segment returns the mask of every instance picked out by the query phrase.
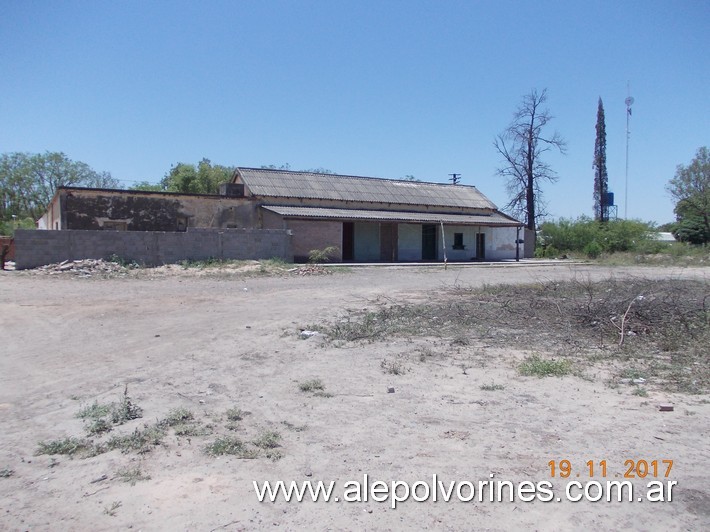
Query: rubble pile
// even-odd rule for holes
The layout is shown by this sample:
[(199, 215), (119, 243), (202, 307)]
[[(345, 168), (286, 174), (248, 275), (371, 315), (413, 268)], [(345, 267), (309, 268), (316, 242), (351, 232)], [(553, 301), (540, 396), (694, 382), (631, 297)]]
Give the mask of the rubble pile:
[(71, 274), (79, 276), (88, 277), (95, 275), (118, 274), (125, 274), (129, 269), (119, 263), (98, 259), (82, 259), (78, 260), (66, 260), (62, 262), (43, 266), (34, 269), (33, 271), (37, 273), (50, 275), (63, 274)]
[(307, 265), (303, 266), (289, 270), (289, 272), (294, 273), (298, 275), (304, 276), (309, 275), (324, 275), (333, 273), (326, 268), (320, 265)]

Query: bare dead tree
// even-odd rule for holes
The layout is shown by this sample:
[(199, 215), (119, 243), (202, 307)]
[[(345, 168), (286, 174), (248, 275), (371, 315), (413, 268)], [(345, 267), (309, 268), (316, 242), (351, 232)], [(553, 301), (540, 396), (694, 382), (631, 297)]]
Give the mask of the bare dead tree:
[(505, 209), (517, 218), (524, 218), (527, 228), (534, 231), (537, 226), (537, 220), (546, 214), (542, 194), (542, 182), (555, 182), (558, 178), (550, 165), (542, 160), (542, 154), (553, 149), (559, 150), (563, 155), (566, 151), (566, 141), (556, 132), (547, 137), (543, 130), (553, 118), (548, 109), (543, 107), (547, 99), (547, 90), (538, 91), (534, 89), (529, 94), (525, 95), (510, 124), (494, 141), (494, 146), (503, 159), (503, 165), (497, 171), (497, 175), (506, 179), (506, 186), (510, 199)]

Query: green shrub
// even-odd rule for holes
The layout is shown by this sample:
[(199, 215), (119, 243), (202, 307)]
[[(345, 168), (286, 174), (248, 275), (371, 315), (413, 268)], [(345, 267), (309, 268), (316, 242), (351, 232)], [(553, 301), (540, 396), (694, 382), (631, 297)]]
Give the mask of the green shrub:
[(315, 249), (309, 251), (309, 262), (315, 264), (329, 262), (332, 258), (338, 254), (339, 248), (335, 246), (329, 246), (323, 249)]
[(602, 252), (602, 248), (596, 241), (592, 241), (586, 245), (584, 249), (584, 253), (590, 258), (594, 259), (599, 257)]
[(554, 248), (557, 253), (564, 252), (584, 252), (591, 257), (593, 252), (597, 256), (603, 252), (610, 253), (622, 251), (634, 251), (652, 241), (651, 234), (654, 229), (653, 225), (637, 220), (610, 220), (604, 223), (598, 222), (588, 217), (582, 216), (575, 220), (561, 219), (555, 222), (545, 222), (541, 227), (540, 240), (548, 247), (544, 256), (551, 256), (550, 248)]

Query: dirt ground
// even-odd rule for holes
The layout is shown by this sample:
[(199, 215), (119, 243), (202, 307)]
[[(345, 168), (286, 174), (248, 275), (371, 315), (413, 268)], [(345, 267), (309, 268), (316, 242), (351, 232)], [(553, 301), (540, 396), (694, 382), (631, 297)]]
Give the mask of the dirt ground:
[[(347, 311), (370, 308), (378, 298), (396, 302), (424, 301), (454, 286), (477, 286), (578, 278), (597, 279), (637, 277), (710, 280), (710, 268), (615, 268), (563, 264), (540, 266), (523, 265), (428, 267), (365, 267), (328, 275), (259, 277), (146, 274), (106, 279), (0, 272), (0, 528), (4, 530), (192, 530), (316, 529), (565, 530), (588, 528), (616, 530), (710, 530), (710, 488), (705, 484), (710, 462), (710, 396), (668, 393), (649, 386), (648, 397), (633, 395), (631, 386), (611, 387), (602, 368), (588, 376), (522, 377), (516, 367), (526, 355), (546, 353), (546, 345), (511, 350), (476, 340), (453, 349), (448, 339), (419, 337), (337, 346), (318, 335), (302, 340), (299, 331), (340, 319)], [(372, 480), (430, 481), (434, 473), (443, 482), (495, 480), (551, 482), (562, 502), (406, 501), (392, 509), (389, 502), (258, 502), (252, 481), (335, 480), (337, 493), (348, 480), (362, 481), (364, 473)], [(131, 400), (143, 410), (143, 417), (115, 427), (109, 435), (88, 437), (97, 442), (153, 424), (181, 407), (191, 412), (207, 433), (181, 435), (167, 429), (162, 442), (144, 453), (113, 450), (88, 457), (36, 454), (39, 443), (67, 437), (86, 438), (86, 422), (76, 416), (83, 407), (120, 401), (127, 384)], [(607, 479), (597, 472), (593, 480), (604, 482), (626, 472), (625, 462), (674, 460), (668, 479), (659, 468), (658, 481), (677, 481), (671, 502), (568, 502), (562, 490), (568, 480), (589, 480), (585, 463), (607, 463)], [(266, 432), (279, 433), (278, 454), (247, 459), (206, 454), (204, 447), (221, 435), (253, 442)], [(551, 478), (549, 462), (567, 460), (574, 466), (570, 479)], [(327, 393), (318, 395), (299, 390), (299, 384), (319, 378)], [(406, 371), (399, 375), (383, 370), (383, 361), (399, 361)], [(139, 470), (145, 479), (125, 483), (120, 471)], [(230, 421), (225, 413), (234, 406), (242, 410), (242, 420)], [(653, 475), (632, 481), (639, 495)], [(675, 406), (672, 412), (658, 411), (661, 403)], [(503, 389), (481, 389), (492, 383)]]

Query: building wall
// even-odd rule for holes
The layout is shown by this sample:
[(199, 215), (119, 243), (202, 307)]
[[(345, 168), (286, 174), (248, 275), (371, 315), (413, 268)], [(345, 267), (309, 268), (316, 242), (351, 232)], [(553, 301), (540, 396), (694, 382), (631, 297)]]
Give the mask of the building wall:
[[(490, 260), (516, 259), (516, 246), (515, 242), (517, 233), (515, 227), (501, 227), (497, 228), (486, 228), (486, 259)], [(520, 245), (520, 257), (522, 258), (524, 252), (523, 245)]]
[[(472, 226), (449, 226), (445, 225), (444, 230), (446, 249), (446, 256), (448, 261), (469, 261), (475, 258), (476, 254), (476, 234), (479, 228)], [(454, 233), (462, 233), (464, 249), (454, 249)], [(440, 243), (438, 253), (440, 260), (443, 260), (443, 254)], [(439, 225), (439, 233), (441, 232)]]
[(342, 222), (338, 221), (304, 220), (289, 219), (286, 221), (288, 229), (292, 231), (293, 259), (297, 262), (304, 262), (308, 260), (309, 252), (315, 249), (322, 249), (332, 246), (337, 247), (338, 251), (331, 259), (332, 262), (342, 262)]
[(286, 230), (232, 229), (190, 229), (186, 232), (104, 231), (81, 230), (52, 231), (18, 230), (15, 235), (15, 256), (17, 269), (25, 269), (63, 261), (90, 258), (109, 258), (116, 256), (127, 261), (134, 261), (147, 266), (152, 266), (173, 263), (183, 260), (204, 260), (209, 258), (226, 259), (259, 259), (280, 258), (290, 262), (293, 258), (290, 236)]
[(245, 198), (199, 195), (163, 194), (135, 192), (111, 192), (92, 190), (63, 190), (55, 197), (50, 210), (51, 215), (46, 222), (47, 229), (57, 229), (51, 219), (58, 218), (54, 212), (60, 203), (64, 224), (59, 225), (58, 229), (88, 230), (121, 229), (132, 231), (183, 231), (186, 227), (203, 228), (246, 228), (258, 226), (257, 202)]

